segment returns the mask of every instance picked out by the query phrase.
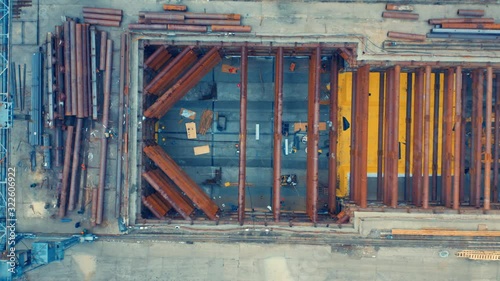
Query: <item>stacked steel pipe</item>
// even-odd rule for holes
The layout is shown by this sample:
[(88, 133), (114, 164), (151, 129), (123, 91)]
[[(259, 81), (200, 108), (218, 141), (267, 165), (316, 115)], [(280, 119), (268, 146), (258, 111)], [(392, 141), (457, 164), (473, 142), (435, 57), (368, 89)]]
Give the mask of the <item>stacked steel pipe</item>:
[[(144, 147), (144, 152), (148, 158), (150, 158), (172, 181), (196, 206), (206, 214), (209, 219), (214, 220), (218, 218), (217, 214), (219, 210), (218, 206), (210, 198), (175, 162), (160, 146), (156, 145)], [(158, 179), (151, 178), (152, 174), (143, 174), (150, 183), (159, 184), (157, 190), (160, 190), (161, 186), (164, 191), (165, 183)], [(165, 193), (171, 198), (169, 194)]]
[(461, 18), (429, 19), (429, 24), (435, 26), (431, 30), (431, 32), (427, 34), (427, 38), (452, 39), (467, 39), (490, 40), (497, 40), (500, 36), (500, 23), (495, 23), (494, 18), (482, 18), (485, 14), (485, 10), (467, 10), (459, 9), (457, 15), (463, 17)]
[(117, 9), (103, 8), (99, 8), (83, 7), (83, 16), (85, 23), (97, 25), (106, 26), (118, 27), (120, 26), (123, 14), (122, 10)]
[(177, 211), (177, 213), (187, 220), (191, 220), (191, 216), (195, 209), (190, 201), (185, 198), (180, 191), (161, 170), (151, 170), (153, 171), (146, 172), (142, 174), (143, 178), (157, 191), (158, 195), (172, 207)]
[(219, 47), (214, 47), (208, 52), (171, 87), (161, 96), (157, 100), (157, 101), (144, 112), (144, 116), (148, 118), (160, 118), (178, 101), (210, 71), (219, 63), (222, 59), (219, 53)]
[(251, 26), (241, 26), (241, 14), (227, 14), (199, 13), (187, 12), (187, 7), (183, 5), (169, 5), (165, 4), (163, 7), (165, 11), (163, 12), (139, 12), (138, 22), (136, 23), (129, 24), (129, 29), (134, 30), (166, 30), (175, 31), (198, 32), (251, 32)]

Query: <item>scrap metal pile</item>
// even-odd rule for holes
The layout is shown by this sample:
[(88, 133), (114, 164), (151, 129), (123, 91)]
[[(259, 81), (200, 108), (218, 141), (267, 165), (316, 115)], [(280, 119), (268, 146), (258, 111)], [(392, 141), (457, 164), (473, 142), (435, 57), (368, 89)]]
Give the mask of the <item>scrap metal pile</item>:
[(227, 14), (199, 13), (187, 12), (187, 6), (183, 5), (167, 5), (163, 5), (163, 12), (139, 12), (138, 22), (136, 23), (129, 24), (129, 30), (165, 30), (174, 31), (197, 32), (205, 33), (208, 32), (251, 32), (251, 27), (241, 25), (241, 14)]

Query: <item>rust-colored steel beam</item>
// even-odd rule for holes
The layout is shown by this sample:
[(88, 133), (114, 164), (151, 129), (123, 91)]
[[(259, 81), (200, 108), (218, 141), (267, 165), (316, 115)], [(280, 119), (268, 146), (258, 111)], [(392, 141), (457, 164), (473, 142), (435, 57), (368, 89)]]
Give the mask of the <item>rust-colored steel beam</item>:
[(146, 20), (149, 19), (156, 19), (171, 20), (182, 21), (186, 18), (185, 17), (183, 13), (175, 13), (155, 12), (144, 12), (144, 17)]
[(338, 91), (339, 69), (339, 59), (338, 54), (334, 54), (331, 61), (330, 80), (330, 98), (329, 119), (331, 123), (331, 127), (329, 131), (329, 146), (328, 169), (329, 167), (328, 176), (328, 205), (330, 214), (336, 214), (336, 207), (337, 171), (337, 152), (338, 130), (339, 126), (338, 117)]
[(160, 170), (154, 170), (147, 172), (145, 172), (141, 175), (175, 210), (186, 220), (191, 220), (191, 216), (195, 209), (190, 202), (186, 200), (164, 173)]
[(146, 23), (131, 23), (128, 25), (128, 29), (133, 30), (167, 30), (167, 24), (160, 24), (154, 23), (150, 24)]
[(447, 18), (445, 19), (431, 19), (427, 22), (432, 25), (435, 25), (453, 23), (460, 23), (458, 24), (467, 23), (476, 23), (491, 24), (495, 22), (495, 18)]
[(71, 55), (70, 26), (70, 22), (66, 21), (63, 26), (64, 38), (64, 72), (65, 94), (66, 98), (65, 99), (65, 116), (72, 116), (72, 102), (71, 79)]
[(486, 124), (486, 131), (485, 136), (486, 140), (484, 158), (485, 163), (484, 168), (485, 172), (484, 173), (484, 210), (490, 210), (491, 192), (491, 138), (491, 134), (492, 126), (491, 122), (492, 116), (492, 106), (493, 84), (493, 70), (491, 66), (488, 65), (486, 75), (486, 111), (485, 116)]
[(429, 198), (429, 168), (430, 136), (430, 104), (431, 82), (431, 67), (426, 65), (425, 70), (425, 79), (424, 102), (424, 138), (423, 161), (423, 174), (422, 197), (422, 206), (425, 210), (428, 208)]
[(83, 103), (83, 115), (85, 118), (89, 117), (89, 101), (91, 100), (91, 96), (89, 99), (90, 88), (88, 84), (89, 78), (88, 71), (90, 67), (89, 64), (88, 48), (89, 46), (88, 42), (89, 36), (88, 38), (89, 31), (88, 33), (89, 24), (82, 24), (82, 57), (81, 59), (82, 69)]
[(379, 83), (379, 104), (378, 117), (379, 115), (378, 124), (378, 138), (377, 161), (377, 201), (382, 201), (383, 199), (384, 182), (383, 178), (384, 148), (384, 128), (385, 96), (385, 74), (382, 72), (380, 72)]
[(167, 87), (174, 81), (192, 65), (197, 59), (196, 53), (192, 50), (193, 46), (188, 46), (164, 67), (153, 79), (144, 89), (146, 93), (156, 94), (160, 94), (160, 91)]
[(434, 114), (433, 123), (433, 131), (432, 166), (431, 196), (430, 200), (434, 201), (437, 200), (438, 172), (438, 159), (439, 137), (438, 139), (439, 133), (439, 122), (440, 124), (439, 115), (439, 106), (441, 90), (441, 74), (437, 72), (434, 75), (435, 79), (434, 84), (434, 99), (433, 116)]
[(410, 5), (400, 4), (386, 4), (386, 10), (391, 11), (399, 11), (412, 12), (414, 9), (414, 7)]
[(143, 196), (141, 197), (143, 205), (147, 207), (158, 219), (164, 219), (170, 209), (172, 208), (167, 201), (160, 196), (159, 197), (158, 193), (154, 193), (148, 196)]
[(368, 145), (368, 131), (369, 109), (369, 81), (370, 65), (365, 65), (358, 68), (357, 80), (357, 88), (358, 104), (356, 125), (359, 126), (358, 135), (359, 139), (357, 153), (358, 151), (357, 174), (357, 183), (359, 186), (359, 205), (362, 209), (367, 207), (367, 167), (368, 163), (367, 159)]
[(309, 82), (308, 105), (307, 150), (307, 157), (306, 206), (306, 212), (314, 224), (317, 222), (317, 211), (318, 189), (318, 153), (319, 131), (319, 111), (320, 89), (321, 52), (320, 46), (315, 48), (311, 56), (309, 66)]
[(475, 181), (473, 186), (474, 194), (474, 205), (476, 208), (480, 208), (481, 191), (482, 161), (481, 153), (482, 151), (482, 135), (483, 113), (484, 77), (484, 73), (483, 69), (480, 69), (475, 72), (477, 77), (477, 81), (475, 89), (476, 103), (476, 119), (474, 139), (474, 162), (473, 162), (475, 174)]
[(99, 19), (88, 18), (84, 18), (84, 22), (87, 24), (99, 25), (102, 26), (119, 27), (120, 25), (120, 21), (105, 20)]
[(401, 19), (412, 20), (418, 20), (419, 16), (418, 14), (405, 12), (400, 12), (394, 11), (388, 12), (390, 11), (386, 11), (382, 13), (382, 17), (385, 18)]
[(100, 71), (104, 71), (106, 68), (106, 52), (107, 46), (106, 48), (107, 38), (107, 32), (105, 31), (101, 31), (100, 44), (100, 50), (99, 69)]
[(150, 68), (156, 71), (157, 70), (171, 57), (171, 55), (168, 51), (166, 45), (162, 45), (154, 52), (148, 57), (144, 63), (144, 68), (146, 69)]
[(77, 98), (77, 112), (76, 114), (78, 118), (84, 118), (84, 102), (83, 95), (84, 97), (83, 88), (83, 58), (82, 35), (82, 30), (83, 24), (76, 24), (76, 60), (77, 72), (76, 76), (77, 90), (76, 94)]
[(87, 7), (83, 7), (83, 10), (82, 8), (83, 13), (88, 13), (105, 14), (114, 15), (118, 15), (122, 16), (123, 15), (123, 11), (119, 9), (103, 8), (97, 8)]
[(460, 9), (457, 11), (457, 15), (462, 16), (483, 17), (485, 15), (485, 11), (484, 10), (476, 9)]
[(70, 189), (68, 203), (68, 211), (74, 210), (75, 204), (78, 201), (76, 197), (78, 185), (80, 183), (78, 168), (80, 167), (79, 162), (81, 144), (81, 140), (83, 125), (83, 119), (79, 118), (77, 120), (75, 137), (74, 139), (74, 143), (73, 160), (71, 164), (72, 165), (70, 185)]
[(245, 33), (251, 32), (251, 26), (241, 26), (223, 25), (211, 25), (211, 31), (214, 32), (243, 32), (241, 33), (247, 32)]
[(191, 25), (170, 24), (169, 25), (168, 23), (167, 28), (168, 30), (175, 31), (179, 31), (198, 32), (207, 32), (207, 26)]
[(185, 19), (202, 19), (223, 20), (240, 20), (242, 15), (238, 14), (225, 14), (205, 13), (198, 13), (186, 12), (188, 13), (184, 13)]
[(163, 4), (163, 10), (168, 11), (187, 11), (187, 6), (185, 5), (166, 4), (165, 4)]
[(410, 185), (411, 167), (411, 146), (413, 142), (411, 138), (411, 128), (412, 120), (411, 116), (412, 110), (412, 106), (413, 98), (412, 100), (413, 84), (413, 73), (407, 73), (406, 76), (407, 76), (406, 105), (406, 111), (405, 146), (405, 169), (404, 192), (404, 201), (408, 201), (410, 197), (410, 193), (411, 189)]
[(387, 33), (387, 37), (393, 39), (401, 39), (415, 41), (425, 41), (426, 39), (426, 35), (417, 34), (407, 33), (398, 32), (392, 31), (390, 31)]
[(219, 208), (202, 189), (181, 169), (169, 155), (165, 153), (161, 147), (157, 145), (151, 145), (144, 148), (145, 155), (152, 160), (172, 181), (177, 186), (178, 186), (195, 205), (206, 214), (209, 219), (216, 220), (218, 217), (217, 213)]
[(105, 20), (112, 21), (121, 21), (122, 17), (123, 16), (117, 15), (101, 14), (84, 12), (83, 14), (84, 20), (89, 19)]
[(414, 93), (413, 120), (413, 153), (412, 176), (412, 201), (415, 206), (420, 207), (422, 203), (422, 169), (423, 135), (424, 113), (423, 109), (424, 107), (424, 69), (420, 68), (415, 74), (415, 89)]
[(494, 126), (495, 124), (494, 135), (494, 153), (493, 164), (494, 162), (493, 169), (493, 195), (492, 202), (497, 204), (498, 200), (499, 178), (499, 170), (500, 150), (500, 145), (499, 147), (500, 141), (500, 74), (496, 72), (495, 87), (495, 119)]
[(394, 106), (391, 101), (394, 96), (394, 68), (389, 68), (386, 73), (386, 91), (385, 104), (384, 127), (384, 160), (383, 197), (383, 203), (386, 205), (390, 205), (390, 197), (391, 191), (388, 174), (387, 174), (389, 170), (391, 170), (392, 161), (389, 161), (390, 157), (391, 142), (392, 140), (390, 136), (391, 132), (390, 123), (390, 119), (394, 114)]
[(103, 131), (102, 133), (100, 157), (99, 183), (98, 187), (99, 191), (99, 200), (97, 216), (96, 220), (96, 224), (101, 224), (103, 219), (104, 197), (104, 192), (106, 180), (107, 150), (108, 146), (107, 143), (107, 139), (105, 136), (105, 132), (108, 128), (109, 120), (110, 103), (111, 87), (112, 66), (113, 46), (113, 41), (110, 39), (108, 39), (106, 45), (107, 45), (106, 58), (106, 67), (104, 81), (103, 115), (102, 120)]
[(452, 143), (453, 125), (453, 104), (454, 82), (454, 70), (451, 68), (446, 71), (445, 79), (446, 89), (443, 99), (443, 117), (444, 121), (443, 126), (443, 138), (442, 161), (442, 187), (444, 196), (443, 200), (446, 207), (451, 209), (452, 205), (452, 170), (451, 172), (453, 157), (453, 147)]
[[(398, 203), (398, 170), (399, 148), (399, 109), (400, 87), (400, 66), (396, 65), (391, 72), (392, 77), (391, 82), (391, 89), (386, 100), (387, 101), (386, 106), (387, 132), (388, 132), (386, 140), (387, 142), (388, 157), (386, 160), (386, 167), (385, 171), (386, 179), (386, 187), (389, 193), (389, 203), (392, 208), (396, 208)], [(369, 119), (367, 115), (365, 119)]]
[(247, 47), (242, 47), (241, 50), (240, 80), (240, 124), (239, 147), (240, 152), (239, 155), (239, 165), (238, 188), (238, 220), (241, 226), (244, 224), (245, 215), (246, 171), (246, 157), (247, 135), (247, 95), (248, 73), (248, 51)]
[(274, 219), (277, 223), (280, 218), (281, 194), (281, 166), (282, 144), (282, 126), (283, 104), (283, 48), (279, 47), (276, 55), (275, 78), (275, 86), (274, 109), (274, 125), (273, 168), (273, 213)]
[(179, 100), (222, 60), (222, 59), (219, 53), (219, 47), (214, 47), (204, 56), (189, 70), (171, 87), (151, 106), (144, 112), (144, 116), (148, 118), (160, 118)]
[(453, 196), (453, 209), (458, 210), (460, 205), (460, 178), (462, 173), (461, 158), (465, 156), (461, 153), (462, 133), (461, 123), (462, 115), (462, 100), (461, 96), (462, 90), (462, 69), (460, 66), (455, 69), (455, 108), (454, 131), (454, 161)]
[(66, 216), (66, 211), (68, 195), (69, 178), (70, 174), (71, 158), (71, 154), (73, 143), (74, 126), (71, 125), (67, 127), (67, 133), (65, 147), (65, 154), (63, 170), (62, 183), (61, 191), (60, 196), (59, 218)]

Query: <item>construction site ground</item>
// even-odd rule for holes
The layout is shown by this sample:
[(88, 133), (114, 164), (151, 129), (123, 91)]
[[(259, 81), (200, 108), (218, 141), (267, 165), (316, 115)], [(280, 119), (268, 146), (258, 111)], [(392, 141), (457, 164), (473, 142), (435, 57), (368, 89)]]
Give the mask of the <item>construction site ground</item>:
[[(57, 217), (58, 172), (43, 170), (41, 150), (37, 152), (37, 172), (30, 172), (30, 147), (27, 137), (27, 121), (15, 120), (11, 133), (9, 165), (17, 170), (16, 184), (17, 231), (59, 235), (63, 237), (87, 229), (103, 238), (92, 244), (78, 245), (68, 250), (64, 261), (39, 268), (27, 274), (28, 280), (408, 280), (500, 280), (500, 265), (496, 262), (479, 262), (456, 258), (453, 254), (461, 248), (435, 245), (397, 245), (367, 246), (353, 242), (342, 245), (308, 245), (307, 237), (326, 235), (333, 241), (336, 236), (350, 235), (361, 238), (377, 232), (377, 239), (382, 239), (379, 233), (394, 228), (432, 228), (447, 227), (466, 230), (477, 230), (479, 224), (486, 224), (489, 230), (500, 230), (499, 216), (478, 213), (469, 215), (382, 213), (357, 215), (345, 227), (294, 227), (294, 231), (305, 231), (303, 242), (299, 244), (244, 243), (243, 231), (263, 231), (250, 223), (246, 226), (217, 226), (213, 223), (198, 228), (219, 231), (223, 236), (232, 231), (243, 238), (233, 243), (215, 243), (189, 240), (169, 242), (161, 238), (161, 232), (174, 232), (177, 226), (166, 224), (154, 227), (154, 235), (147, 226), (135, 225), (135, 218), (140, 215), (137, 202), (139, 186), (132, 184), (130, 202), (125, 202), (130, 211), (130, 237), (122, 239), (114, 211), (117, 143), (112, 137), (109, 142), (104, 222), (100, 227), (90, 228), (88, 200), (87, 211), (82, 214), (71, 211), (64, 222)], [(457, 8), (484, 9), (492, 16), (500, 14), (500, 5), (415, 5), (424, 21), (404, 22), (380, 18), (386, 3), (348, 3), (268, 1), (259, 2), (243, 1), (171, 1), (188, 5), (190, 10), (198, 12), (241, 13), (244, 25), (251, 25), (257, 35), (285, 42), (318, 41), (358, 43), (358, 59), (395, 60), (430, 60), (424, 50), (405, 56), (381, 49), (387, 30), (395, 25), (402, 32), (424, 33), (429, 27), (425, 21), (430, 18), (454, 17)], [(123, 20), (120, 28), (101, 27), (115, 43), (114, 48), (110, 118), (111, 130), (118, 120), (119, 44), (121, 34), (127, 30), (127, 23), (136, 22), (139, 11), (161, 11), (161, 3), (155, 0), (123, 1), (38, 0), (38, 4), (23, 9), (20, 19), (13, 19), (11, 37), (12, 48), (11, 62), (28, 65), (27, 85), (30, 90), (31, 72), (31, 55), (43, 44), (46, 33), (62, 22), (64, 16), (82, 18), (82, 6), (124, 9)], [(96, 186), (98, 180), (101, 126), (98, 121), (87, 129), (82, 157), (86, 158), (87, 186)], [(493, 62), (500, 62), (500, 55), (498, 51), (476, 52), (470, 57), (466, 51), (442, 50), (435, 51), (431, 60)], [(262, 171), (248, 168), (248, 178), (260, 178)], [(207, 37), (199, 40), (230, 40), (229, 36)], [(449, 257), (439, 257), (441, 251), (449, 251)], [(276, 227), (275, 231), (285, 232), (288, 227)], [(29, 93), (26, 97), (26, 110), (30, 107)], [(235, 40), (261, 40), (256, 37)], [(131, 172), (141, 173), (132, 165)], [(228, 170), (233, 175), (237, 175), (237, 170)], [(146, 235), (136, 239), (136, 233)], [(75, 228), (77, 221), (82, 224)]]

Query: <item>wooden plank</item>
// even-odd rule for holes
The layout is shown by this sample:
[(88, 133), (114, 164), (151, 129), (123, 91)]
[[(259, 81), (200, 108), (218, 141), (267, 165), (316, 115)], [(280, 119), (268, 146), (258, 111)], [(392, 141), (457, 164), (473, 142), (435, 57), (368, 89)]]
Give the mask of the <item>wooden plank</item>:
[(410, 229), (392, 229), (392, 235), (401, 235), (424, 236), (450, 236), (473, 237), (500, 237), (500, 231), (474, 231), (452, 230), (445, 230), (423, 229), (418, 229), (414, 230)]
[(194, 147), (194, 155), (199, 155), (206, 154), (210, 153), (210, 149), (209, 145), (203, 145), (205, 146), (200, 146)]

